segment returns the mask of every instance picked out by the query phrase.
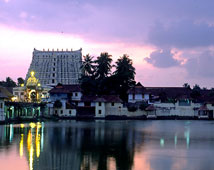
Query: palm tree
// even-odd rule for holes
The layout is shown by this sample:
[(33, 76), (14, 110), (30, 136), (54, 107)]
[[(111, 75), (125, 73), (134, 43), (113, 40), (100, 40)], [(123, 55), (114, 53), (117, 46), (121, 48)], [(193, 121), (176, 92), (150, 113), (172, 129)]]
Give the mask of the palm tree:
[(117, 81), (117, 86), (118, 90), (117, 90), (120, 96), (123, 101), (127, 101), (128, 99), (127, 92), (129, 88), (135, 84), (135, 68), (131, 65), (133, 64), (131, 59), (130, 59), (128, 55), (124, 54), (123, 56), (119, 58), (116, 62), (116, 71), (115, 69), (114, 75)]
[(131, 65), (133, 64), (131, 59), (130, 59), (128, 55), (124, 54), (123, 56), (119, 58), (116, 62), (116, 69), (114, 73), (114, 75), (121, 79), (122, 82), (120, 83), (128, 83), (128, 84), (134, 81), (135, 77), (135, 68)]
[(97, 63), (96, 68), (96, 77), (99, 79), (103, 79), (107, 77), (108, 77), (109, 73), (110, 74), (112, 66), (111, 65), (112, 60), (111, 55), (110, 55), (106, 52), (102, 53), (101, 54), (98, 58), (97, 56), (96, 65)]
[(84, 60), (81, 67), (83, 76), (92, 76), (94, 73), (95, 66), (92, 64), (94, 64), (93, 57), (88, 54), (85, 56), (84, 55)]

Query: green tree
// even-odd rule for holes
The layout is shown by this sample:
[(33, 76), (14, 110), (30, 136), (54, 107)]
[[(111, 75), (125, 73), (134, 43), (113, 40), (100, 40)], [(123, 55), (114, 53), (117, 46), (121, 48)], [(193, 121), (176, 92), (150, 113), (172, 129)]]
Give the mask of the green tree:
[(18, 84), (18, 86), (21, 86), (21, 84), (24, 84), (24, 79), (21, 77), (20, 76), (17, 80)]
[(184, 87), (190, 89), (191, 88), (189, 84), (188, 83), (184, 83), (183, 86)]
[(84, 55), (84, 60), (83, 60), (81, 68), (82, 72), (82, 76), (92, 76), (94, 73), (95, 66), (92, 64), (94, 64), (93, 57), (91, 57), (88, 53), (85, 57)]
[(197, 84), (196, 83), (193, 87), (193, 89), (190, 95), (194, 100), (194, 101), (198, 101), (200, 99), (201, 95), (201, 89), (199, 85)]
[(193, 87), (193, 90), (197, 90), (200, 91), (201, 89), (199, 85), (197, 84), (196, 83)]
[(110, 55), (106, 52), (102, 53), (101, 54), (98, 58), (97, 56), (97, 60), (95, 61), (97, 65), (96, 66), (96, 74), (95, 74), (97, 79), (101, 79), (101, 80), (109, 76), (111, 72), (112, 64), (111, 66), (112, 60), (111, 55)]
[(122, 100), (126, 101), (128, 100), (128, 96), (127, 93), (128, 89), (135, 84), (135, 68), (133, 67), (133, 63), (131, 59), (130, 59), (128, 55), (124, 54), (123, 56), (119, 58), (116, 62), (116, 69), (114, 73), (115, 79), (118, 86), (118, 91), (120, 96)]
[(16, 87), (16, 82), (14, 82), (9, 76), (8, 78), (7, 76), (6, 81), (1, 81), (0, 84), (1, 86), (8, 87)]

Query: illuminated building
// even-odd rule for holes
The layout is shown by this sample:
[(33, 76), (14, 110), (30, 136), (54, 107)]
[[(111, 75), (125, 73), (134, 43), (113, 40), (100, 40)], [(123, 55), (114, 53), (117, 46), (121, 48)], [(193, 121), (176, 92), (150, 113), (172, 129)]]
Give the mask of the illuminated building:
[(64, 50), (60, 51), (59, 50), (55, 51), (44, 51), (40, 51), (35, 49), (34, 48), (32, 61), (27, 73), (26, 77), (26, 81), (30, 76), (31, 71), (35, 71), (35, 75), (39, 80), (42, 85), (55, 85), (59, 83), (66, 84), (78, 84), (78, 80), (80, 77), (81, 72), (80, 69), (82, 61), (82, 49), (74, 51), (67, 51), (69, 50), (63, 51)]
[(13, 88), (14, 100), (20, 102), (37, 102), (37, 103), (42, 101), (42, 99), (47, 99), (48, 97), (48, 91), (52, 88), (48, 86), (41, 86), (40, 82), (35, 76), (35, 72), (33, 71), (31, 71), (31, 76), (27, 79), (26, 84), (27, 85), (22, 85), (21, 87), (17, 87)]

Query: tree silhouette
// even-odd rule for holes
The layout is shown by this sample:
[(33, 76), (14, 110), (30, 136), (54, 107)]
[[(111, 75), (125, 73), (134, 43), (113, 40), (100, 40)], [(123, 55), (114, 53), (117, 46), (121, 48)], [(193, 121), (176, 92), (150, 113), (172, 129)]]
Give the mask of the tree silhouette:
[(106, 52), (102, 53), (101, 53), (99, 57), (98, 56), (96, 61), (95, 61), (97, 65), (96, 66), (96, 78), (99, 79), (103, 79), (110, 75), (112, 66), (111, 64), (112, 60), (111, 55), (110, 55)]

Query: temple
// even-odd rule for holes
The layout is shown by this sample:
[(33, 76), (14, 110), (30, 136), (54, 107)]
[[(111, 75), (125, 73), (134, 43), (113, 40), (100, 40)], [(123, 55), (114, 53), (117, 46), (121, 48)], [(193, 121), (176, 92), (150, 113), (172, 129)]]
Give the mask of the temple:
[(28, 70), (25, 81), (26, 80), (30, 77), (31, 70), (35, 72), (35, 77), (37, 77), (42, 85), (57, 85), (58, 83), (67, 84), (78, 84), (81, 73), (80, 69), (82, 62), (82, 49), (76, 50), (77, 51), (69, 50), (71, 51), (65, 50), (66, 51), (62, 50), (60, 52), (57, 48), (57, 51), (52, 50), (52, 51), (47, 50), (47, 51), (44, 50), (42, 51), (34, 49), (32, 61)]

